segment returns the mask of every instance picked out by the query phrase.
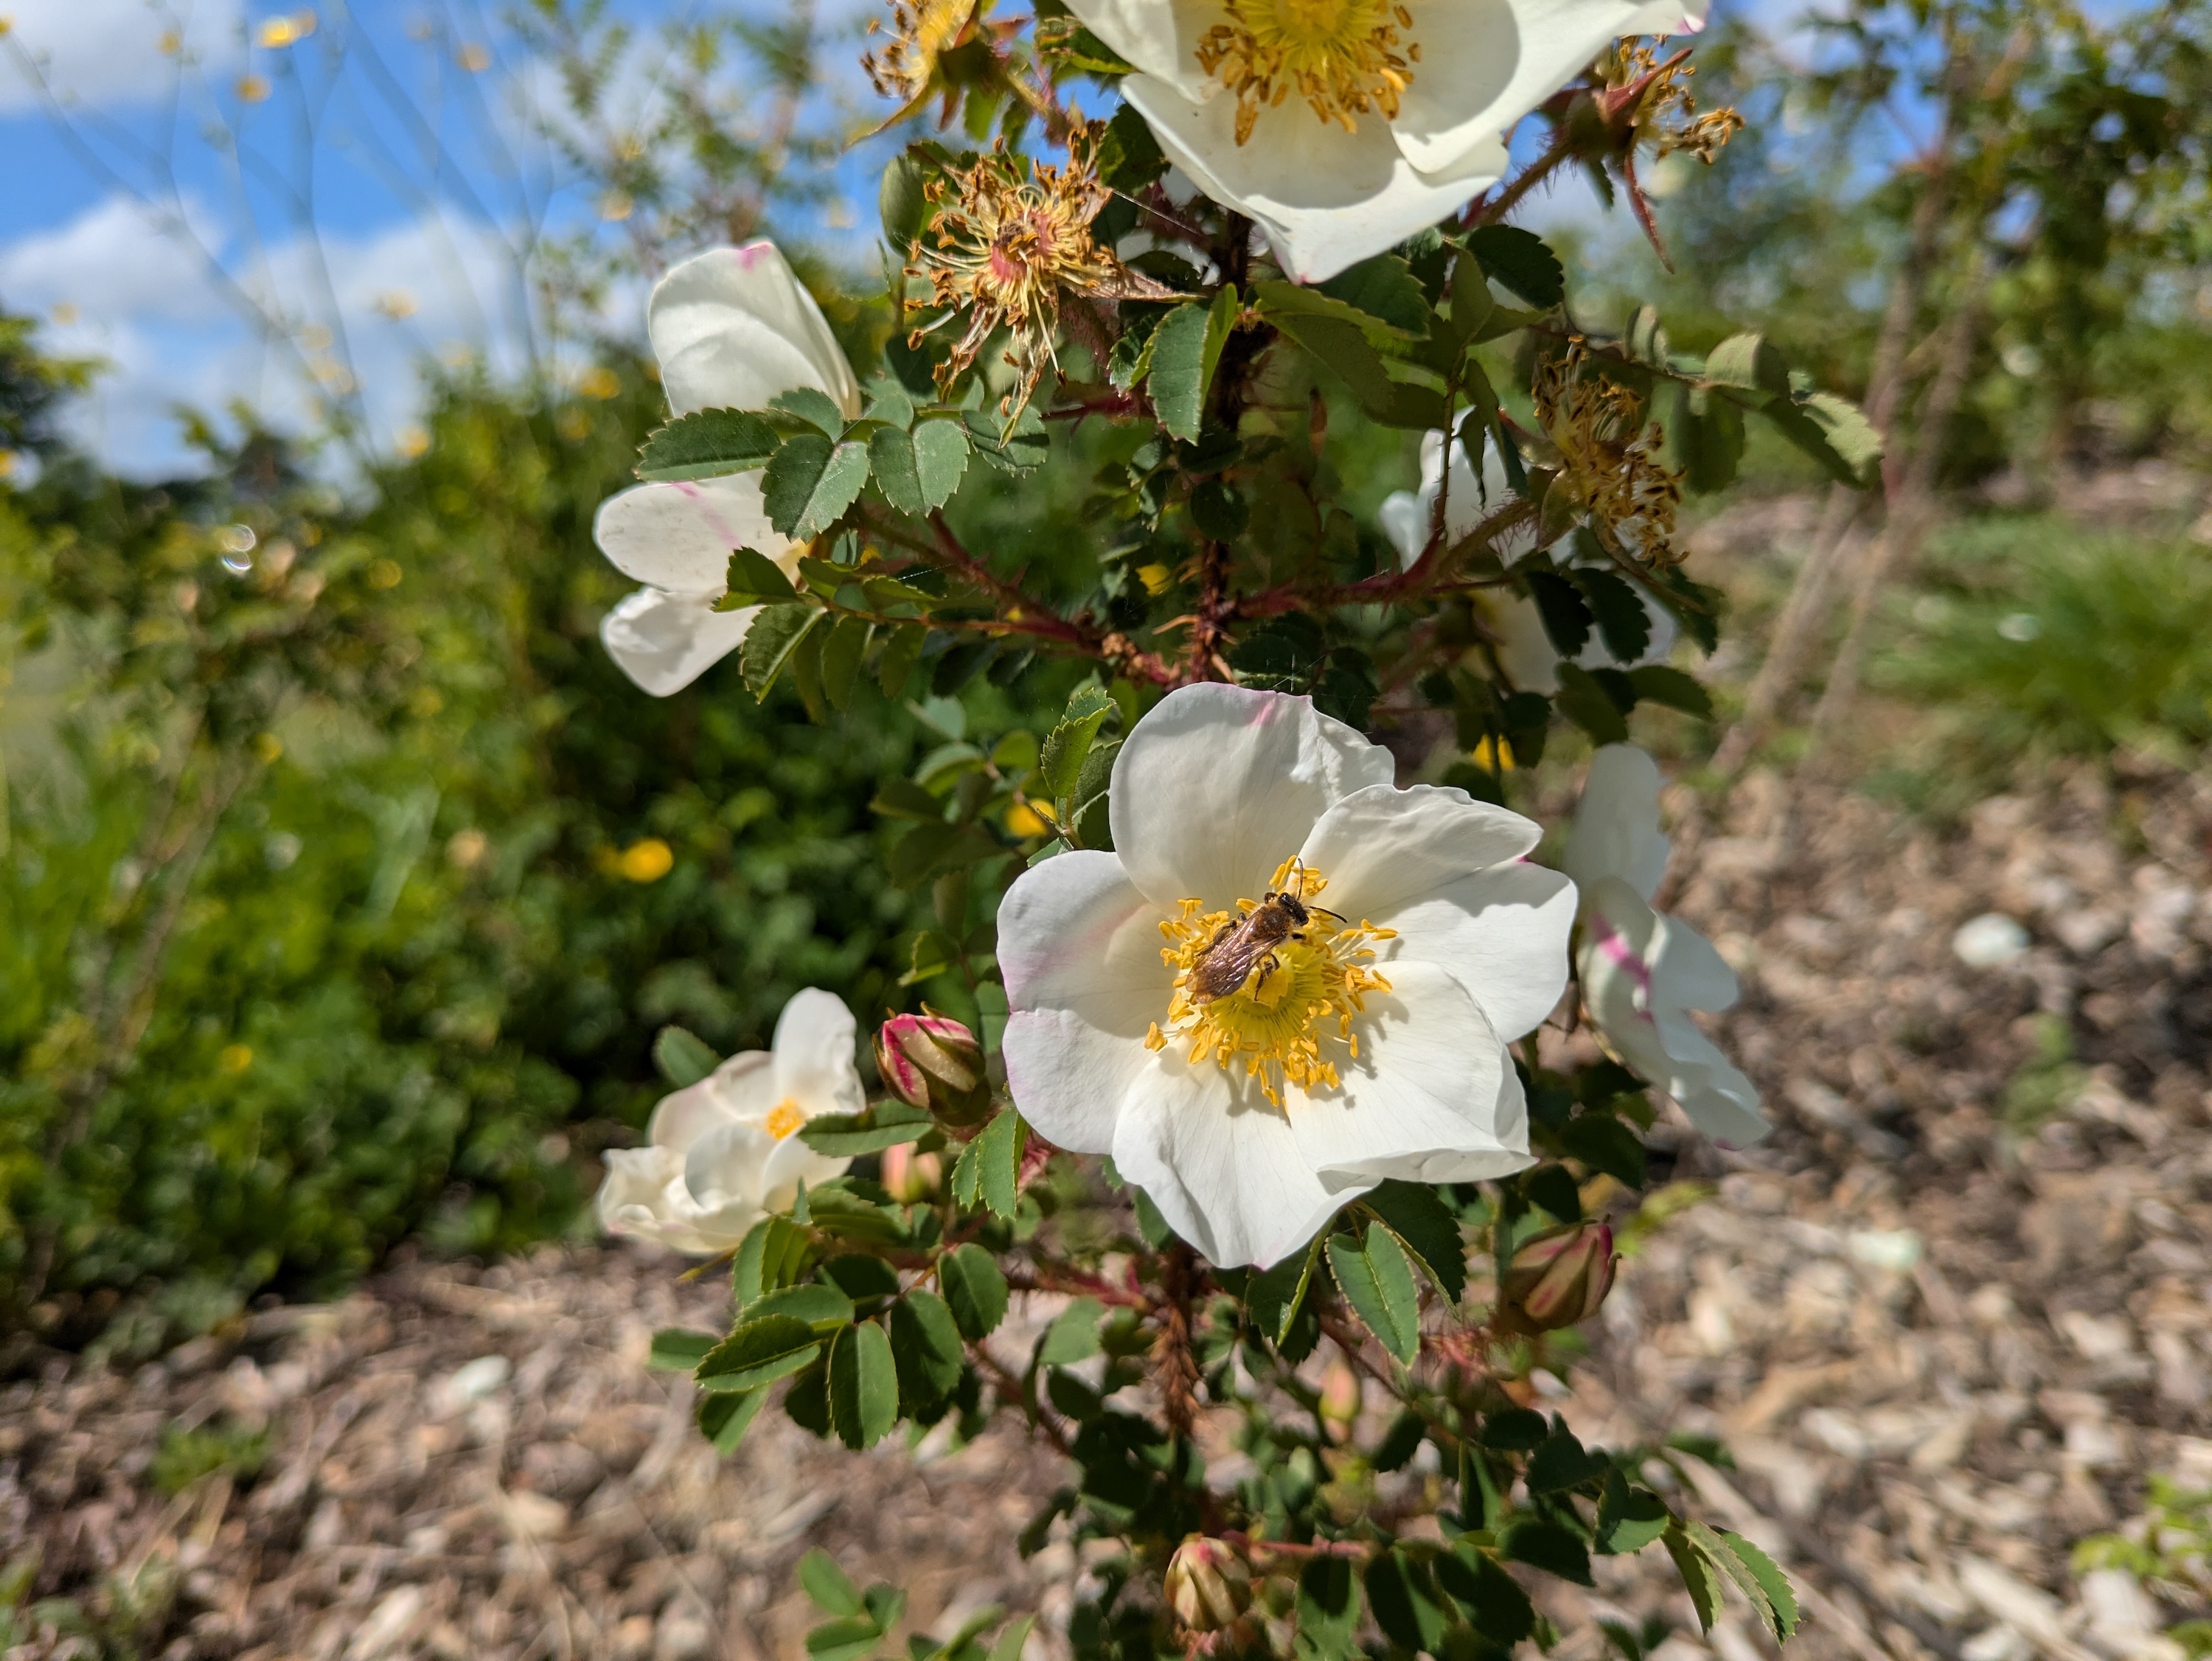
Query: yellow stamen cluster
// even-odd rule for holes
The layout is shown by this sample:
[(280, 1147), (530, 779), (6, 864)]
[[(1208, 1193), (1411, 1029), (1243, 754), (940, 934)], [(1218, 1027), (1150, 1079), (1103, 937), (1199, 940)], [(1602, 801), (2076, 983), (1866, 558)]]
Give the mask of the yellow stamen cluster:
[[(861, 64), (877, 93), (910, 106), (927, 95), (941, 56), (960, 41), (976, 10), (977, 0), (891, 0), (892, 24), (884, 45), (863, 55)], [(868, 32), (872, 35), (882, 32), (880, 21), (871, 21)]]
[(771, 1137), (780, 1143), (804, 1125), (806, 1116), (802, 1109), (791, 1099), (785, 1099), (771, 1110), (764, 1121), (763, 1127)]
[(1652, 145), (1658, 158), (1685, 151), (1710, 166), (1721, 149), (1746, 123), (1734, 108), (1723, 106), (1700, 113), (1686, 83), (1695, 71), (1680, 53), (1662, 64), (1650, 45), (1622, 42), (1601, 66), (1601, 76), (1607, 87), (1635, 92), (1631, 121), (1639, 139)]
[(1009, 415), (1030, 400), (1047, 367), (1058, 367), (1054, 345), (1062, 290), (1093, 299), (1172, 299), (1174, 292), (1127, 269), (1092, 239), (1089, 226), (1110, 196), (1092, 169), (1087, 134), (1072, 141), (1069, 162), (1060, 168), (1031, 161), (1025, 168), (1001, 141), (972, 167), (930, 183), (924, 194), (934, 207), (933, 237), (917, 243), (907, 276), (929, 282), (932, 303), (951, 314), (969, 312), (968, 328), (938, 372), (940, 386), (947, 386), (970, 366), (993, 333), (1003, 327), (1014, 337), (1006, 358), (1022, 374), (1018, 394), (1005, 400), (1001, 409)]
[(1401, 43), (1401, 31), (1411, 31), (1413, 20), (1406, 6), (1390, 0), (1225, 0), (1230, 21), (1212, 27), (1196, 46), (1200, 67), (1237, 98), (1236, 142), (1248, 142), (1261, 110), (1282, 105), (1293, 92), (1306, 100), (1319, 119), (1356, 131), (1356, 117), (1373, 112), (1395, 118), (1421, 53), (1418, 43)]
[(1540, 425), (1562, 457), (1560, 483), (1587, 512), (1591, 529), (1609, 549), (1647, 564), (1663, 567), (1678, 562), (1674, 540), (1681, 490), (1681, 477), (1661, 461), (1664, 433), (1657, 423), (1645, 421), (1641, 401), (1633, 391), (1595, 373), (1582, 373), (1578, 351), (1540, 362), (1531, 389)]
[[(1193, 975), (1233, 916), (1228, 911), (1205, 912), (1198, 899), (1185, 899), (1176, 917), (1162, 921), (1163, 961), (1177, 971), (1165, 1026), (1154, 1022), (1145, 1042), (1155, 1052), (1173, 1042), (1188, 1044), (1186, 1059), (1194, 1064), (1210, 1058), (1225, 1070), (1240, 1060), (1246, 1077), (1255, 1079), (1267, 1100), (1280, 1108), (1286, 1082), (1310, 1093), (1341, 1084), (1336, 1065), (1322, 1052), (1323, 1040), (1342, 1045), (1352, 1060), (1359, 1054), (1352, 1019), (1364, 1009), (1367, 993), (1390, 991), (1390, 982), (1368, 966), (1375, 943), (1395, 938), (1397, 932), (1362, 921), (1355, 926), (1317, 908), (1294, 937), (1261, 956), (1239, 989), (1201, 1003), (1192, 998)], [(1291, 893), (1310, 904), (1326, 885), (1325, 878), (1296, 861), (1286, 861), (1275, 873), (1269, 891)], [(1261, 902), (1240, 899), (1237, 913), (1249, 917)]]

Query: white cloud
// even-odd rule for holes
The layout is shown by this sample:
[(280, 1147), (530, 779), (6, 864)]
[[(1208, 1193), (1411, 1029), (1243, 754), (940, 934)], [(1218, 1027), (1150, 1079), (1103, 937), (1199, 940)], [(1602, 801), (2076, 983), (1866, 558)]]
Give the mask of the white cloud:
[[(0, 13), (12, 21), (10, 45), (29, 55), (54, 93), (65, 100), (107, 107), (140, 103), (163, 95), (173, 84), (180, 62), (196, 61), (203, 70), (222, 70), (240, 60), (244, 55), (242, 9), (238, 0), (0, 0)], [(40, 103), (35, 86), (9, 52), (0, 53), (0, 115), (32, 110)]]
[(193, 465), (179, 439), (178, 406), (219, 414), (240, 399), (279, 427), (306, 431), (318, 425), (317, 392), (301, 364), (351, 362), (374, 440), (385, 445), (418, 413), (423, 360), (465, 348), (505, 375), (522, 368), (528, 346), (511, 256), (491, 231), (470, 221), (404, 221), (358, 237), (325, 239), (319, 252), (297, 240), (260, 252), (221, 248), (243, 288), (288, 322), (289, 341), (268, 339), (226, 294), (196, 250), (128, 200), (110, 197), (63, 227), (0, 247), (0, 304), (48, 319), (44, 342), (57, 353), (96, 358), (106, 367), (74, 414), (78, 437), (112, 466), (134, 476), (160, 476)]

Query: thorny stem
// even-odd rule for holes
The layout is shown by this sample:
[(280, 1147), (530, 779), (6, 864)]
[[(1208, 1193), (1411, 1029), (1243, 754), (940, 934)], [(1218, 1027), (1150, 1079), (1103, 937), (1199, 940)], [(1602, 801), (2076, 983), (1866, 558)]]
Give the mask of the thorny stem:
[(1500, 222), (1538, 184), (1542, 182), (1572, 156), (1575, 144), (1563, 128), (1542, 154), (1496, 195), (1471, 206), (1462, 219), (1462, 225), (1468, 228)]

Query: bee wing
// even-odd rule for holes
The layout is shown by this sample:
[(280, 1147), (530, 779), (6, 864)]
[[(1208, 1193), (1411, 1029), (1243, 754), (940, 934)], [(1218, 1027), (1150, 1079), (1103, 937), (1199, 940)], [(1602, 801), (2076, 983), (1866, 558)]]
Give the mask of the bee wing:
[(1196, 990), (1207, 997), (1226, 996), (1243, 985), (1260, 958), (1270, 950), (1274, 943), (1253, 924), (1260, 913), (1256, 913), (1216, 939), (1200, 962), (1193, 979)]

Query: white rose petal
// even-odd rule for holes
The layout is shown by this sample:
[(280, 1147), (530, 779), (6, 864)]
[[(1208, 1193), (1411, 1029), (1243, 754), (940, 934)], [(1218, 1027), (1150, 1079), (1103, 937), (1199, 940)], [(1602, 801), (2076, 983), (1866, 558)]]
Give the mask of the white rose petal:
[(841, 999), (812, 987), (793, 996), (780, 1017), (771, 1050), (740, 1052), (704, 1079), (661, 1099), (653, 1112), (646, 1147), (610, 1152), (597, 1205), (602, 1225), (610, 1234), (652, 1240), (678, 1251), (708, 1256), (732, 1249), (763, 1214), (789, 1209), (802, 1180), (811, 1186), (844, 1173), (851, 1161), (817, 1155), (794, 1132), (817, 1114), (856, 1112), (866, 1101), (854, 1059), (857, 1023)]
[[(1304, 1244), (1338, 1207), (1389, 1178), (1445, 1182), (1504, 1174), (1530, 1164), (1522, 1093), (1505, 1046), (1542, 1018), (1564, 986), (1573, 889), (1560, 875), (1519, 862), (1538, 835), (1529, 821), (1449, 790), (1395, 787), (1390, 755), (1297, 697), (1209, 684), (1173, 692), (1139, 723), (1115, 760), (1110, 803), (1116, 852), (1066, 852), (1022, 874), (1000, 906), (999, 949), (1012, 1009), (1004, 1041), (1009, 1088), (1024, 1116), (1048, 1140), (1075, 1151), (1109, 1153), (1181, 1235), (1218, 1264), (1269, 1264)], [(1201, 1007), (1178, 991), (1240, 902), (1261, 902), (1279, 879), (1310, 896), (1309, 918), (1235, 989)], [(1250, 1043), (1227, 1064), (1193, 1040), (1208, 1030)]]

